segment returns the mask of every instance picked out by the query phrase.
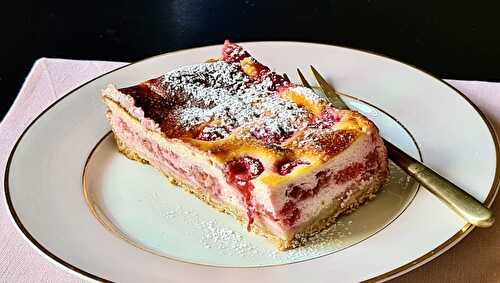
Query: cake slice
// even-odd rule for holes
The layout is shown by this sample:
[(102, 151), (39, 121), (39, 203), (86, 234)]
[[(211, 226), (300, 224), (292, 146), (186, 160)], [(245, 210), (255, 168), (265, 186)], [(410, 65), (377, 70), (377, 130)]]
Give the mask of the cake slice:
[(307, 238), (332, 224), (339, 215), (348, 213), (373, 196), (385, 181), (388, 174), (387, 151), (375, 125), (357, 112), (336, 109), (323, 98), (307, 88), (293, 84), (254, 59), (241, 46), (225, 41), (220, 59), (172, 70), (164, 75), (133, 86), (119, 89), (112, 85), (103, 90), (102, 96), (107, 108), (107, 116), (119, 149), (128, 158), (152, 165), (178, 185), (218, 210), (231, 214), (251, 231), (269, 238), (281, 251), (301, 245)]

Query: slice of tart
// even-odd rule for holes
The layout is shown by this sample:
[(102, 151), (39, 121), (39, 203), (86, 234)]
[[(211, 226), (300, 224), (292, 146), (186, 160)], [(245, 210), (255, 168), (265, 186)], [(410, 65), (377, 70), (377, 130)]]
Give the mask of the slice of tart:
[(107, 109), (107, 116), (120, 151), (130, 159), (150, 164), (162, 172), (173, 182), (219, 210), (231, 214), (251, 231), (269, 238), (281, 251), (301, 245), (307, 238), (332, 224), (339, 215), (349, 213), (376, 194), (388, 175), (387, 151), (375, 125), (359, 113), (336, 109), (324, 99), (307, 88), (295, 85), (257, 61), (238, 45), (225, 41), (220, 59), (175, 69), (160, 77), (129, 87), (118, 89), (110, 84), (102, 93)]

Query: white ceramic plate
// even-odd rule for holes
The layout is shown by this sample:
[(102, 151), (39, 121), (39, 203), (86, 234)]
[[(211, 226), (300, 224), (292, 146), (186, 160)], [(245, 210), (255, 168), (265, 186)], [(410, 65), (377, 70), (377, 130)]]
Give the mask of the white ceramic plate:
[[(286, 252), (276, 252), (266, 240), (246, 233), (234, 220), (213, 210), (191, 196), (167, 183), (163, 177), (152, 168), (129, 160), (117, 153), (109, 131), (99, 93), (106, 84), (114, 83), (121, 87), (130, 85), (158, 76), (174, 67), (201, 62), (220, 53), (220, 46), (210, 46), (161, 55), (123, 67), (90, 81), (70, 93), (51, 106), (30, 125), (15, 145), (8, 162), (5, 176), (5, 192), (12, 219), (26, 239), (50, 260), (83, 277), (104, 281), (133, 282), (220, 282), (224, 280), (243, 282), (330, 282), (334, 279), (349, 282), (368, 280), (385, 280), (406, 272), (434, 258), (462, 239), (472, 228), (433, 196), (393, 167), (390, 180), (378, 197), (325, 232), (313, 243), (303, 248)], [(290, 75), (299, 67), (304, 70), (312, 63), (341, 91), (361, 99), (346, 98), (350, 105), (374, 121), (385, 137), (451, 180), (490, 206), (499, 187), (498, 144), (491, 127), (480, 112), (460, 93), (442, 81), (412, 67), (378, 55), (341, 47), (295, 42), (256, 42), (242, 44), (264, 63)]]

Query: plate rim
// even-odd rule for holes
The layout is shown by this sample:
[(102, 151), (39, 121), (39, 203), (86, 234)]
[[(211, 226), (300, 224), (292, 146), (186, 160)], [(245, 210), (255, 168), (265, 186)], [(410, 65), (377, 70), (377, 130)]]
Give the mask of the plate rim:
[[(18, 145), (30, 128), (48, 111), (61, 101), (81, 88), (102, 77), (126, 67), (159, 57), (201, 48), (219, 46), (222, 44), (213, 44), (177, 50), (156, 55), (123, 65), (93, 78), (79, 85), (56, 100), (47, 107), (32, 120), (17, 139), (9, 154), (4, 171), (4, 186), (5, 202), (11, 221), (20, 233), (23, 238), (39, 253), (57, 266), (61, 266), (71, 273), (80, 277), (105, 282), (114, 282), (84, 270), (67, 262), (51, 252), (37, 241), (30, 233), (22, 223), (15, 210), (10, 196), (9, 183), (9, 176), (10, 166)], [(495, 174), (494, 179), (484, 203), (487, 207), (491, 207), (500, 188), (500, 138), (489, 119), (485, 115), (471, 100), (460, 91), (447, 82), (420, 68), (408, 63), (406, 63), (386, 55), (367, 50), (345, 46), (313, 42), (299, 41), (246, 41), (237, 43), (242, 44), (259, 44), (288, 43), (340, 48), (385, 58), (403, 65), (421, 73), (443, 84), (462, 97), (474, 110), (481, 118), (486, 125), (494, 142), (496, 155)], [(406, 273), (434, 259), (451, 248), (471, 232), (476, 227), (467, 222), (460, 230), (448, 239), (432, 250), (411, 261), (394, 269), (368, 279), (363, 282), (382, 282), (396, 277)]]

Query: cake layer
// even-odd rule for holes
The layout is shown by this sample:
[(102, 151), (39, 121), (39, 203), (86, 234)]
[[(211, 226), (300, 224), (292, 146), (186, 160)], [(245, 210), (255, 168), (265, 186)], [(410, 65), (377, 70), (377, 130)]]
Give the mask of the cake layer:
[(301, 243), (303, 238), (324, 228), (340, 214), (345, 213), (370, 197), (378, 190), (388, 174), (386, 149), (375, 125), (359, 113), (336, 109), (310, 89), (295, 85), (258, 62), (239, 46), (225, 42), (222, 59), (176, 69), (162, 76), (134, 86), (118, 89), (110, 84), (103, 92), (103, 99), (108, 109), (107, 116), (121, 151), (130, 158), (150, 164), (214, 207), (233, 214), (251, 230), (267, 236), (282, 249), (293, 247)]

